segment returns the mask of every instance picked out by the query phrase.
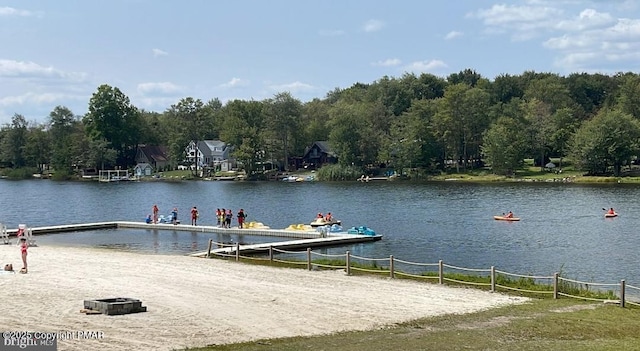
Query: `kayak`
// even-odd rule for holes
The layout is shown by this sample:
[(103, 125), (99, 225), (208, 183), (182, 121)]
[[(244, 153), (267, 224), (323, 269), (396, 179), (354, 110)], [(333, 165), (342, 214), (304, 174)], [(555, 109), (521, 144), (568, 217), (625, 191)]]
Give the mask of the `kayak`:
[(611, 213), (607, 213), (603, 216), (605, 216), (605, 218), (610, 218), (617, 217), (618, 215), (617, 213), (609, 214)]
[(520, 221), (520, 218), (516, 217), (511, 217), (511, 218), (504, 216), (495, 216), (493, 217), (495, 220), (512, 221)]

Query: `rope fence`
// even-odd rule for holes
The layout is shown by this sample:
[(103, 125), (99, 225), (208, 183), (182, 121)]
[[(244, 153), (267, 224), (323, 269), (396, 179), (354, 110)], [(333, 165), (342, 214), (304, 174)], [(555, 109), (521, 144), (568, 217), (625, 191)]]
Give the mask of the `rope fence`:
[[(398, 259), (391, 255), (387, 258), (373, 258), (354, 255), (347, 251), (343, 254), (328, 254), (315, 252), (308, 248), (304, 251), (281, 250), (270, 245), (268, 248), (252, 249), (254, 256), (240, 255), (244, 247), (238, 243), (234, 244), (217, 243), (210, 240), (206, 257), (232, 258), (236, 261), (244, 260), (257, 260), (290, 265), (306, 266), (309, 271), (320, 268), (329, 269), (344, 269), (347, 275), (351, 275), (352, 271), (387, 275), (391, 278), (399, 277), (420, 280), (437, 280), (439, 284), (452, 283), (458, 285), (466, 285), (485, 288), (493, 292), (500, 290), (538, 295), (552, 295), (555, 300), (561, 297), (618, 304), (622, 307), (631, 306), (640, 307), (640, 287), (626, 284), (624, 279), (617, 283), (588, 282), (562, 277), (557, 272), (550, 276), (517, 274), (496, 269), (493, 265), (489, 268), (471, 268), (445, 264), (441, 259), (436, 263), (422, 263)], [(417, 268), (428, 270), (420, 274), (415, 273)], [(398, 266), (410, 267), (414, 269), (399, 270)], [(220, 249), (227, 248), (223, 251), (212, 250), (214, 245)]]

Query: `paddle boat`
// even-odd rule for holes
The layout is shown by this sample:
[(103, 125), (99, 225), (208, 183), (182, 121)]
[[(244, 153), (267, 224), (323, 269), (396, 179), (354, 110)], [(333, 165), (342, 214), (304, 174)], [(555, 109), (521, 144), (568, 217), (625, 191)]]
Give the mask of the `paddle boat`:
[(494, 216), (492, 217), (496, 220), (509, 221), (520, 221), (520, 218), (516, 217), (498, 216)]
[(337, 225), (341, 225), (341, 221), (333, 218), (329, 220), (327, 220), (324, 218), (317, 218), (309, 224), (313, 227), (319, 227), (328, 225), (331, 226), (335, 224)]
[(349, 234), (368, 235), (372, 236), (376, 235), (374, 230), (365, 226), (361, 226), (357, 227), (353, 227), (347, 230), (348, 235)]

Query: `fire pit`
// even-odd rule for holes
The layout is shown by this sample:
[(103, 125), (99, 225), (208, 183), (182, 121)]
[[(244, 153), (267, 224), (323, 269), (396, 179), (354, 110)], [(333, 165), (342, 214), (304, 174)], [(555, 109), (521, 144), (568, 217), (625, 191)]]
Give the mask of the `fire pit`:
[(132, 313), (145, 312), (147, 311), (147, 307), (142, 305), (141, 301), (137, 299), (127, 298), (107, 298), (109, 299), (84, 300), (84, 309), (99, 312), (108, 315), (119, 315)]

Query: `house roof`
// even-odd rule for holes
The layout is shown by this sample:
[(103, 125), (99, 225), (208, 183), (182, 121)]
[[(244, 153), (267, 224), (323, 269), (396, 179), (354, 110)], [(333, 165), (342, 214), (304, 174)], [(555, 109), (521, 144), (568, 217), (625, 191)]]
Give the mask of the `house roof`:
[(222, 151), (226, 147), (226, 143), (222, 141), (218, 140), (206, 140), (202, 141), (198, 141), (198, 149), (202, 150), (206, 148), (210, 153), (217, 148), (221, 149)]
[(147, 168), (152, 168), (152, 166), (150, 164), (146, 163), (142, 162), (144, 163), (139, 163), (134, 167), (135, 169), (140, 168), (142, 169)]
[(328, 141), (315, 141), (312, 145), (312, 146), (307, 149), (303, 157), (303, 159), (307, 157), (311, 149), (313, 149), (313, 146), (317, 146), (320, 151), (327, 154), (328, 155), (334, 157), (336, 157), (336, 155), (332, 150), (330, 146)]
[(168, 149), (166, 146), (150, 145), (144, 145), (139, 147), (140, 149), (145, 155), (149, 160), (154, 160), (157, 162), (164, 162), (168, 161)]

